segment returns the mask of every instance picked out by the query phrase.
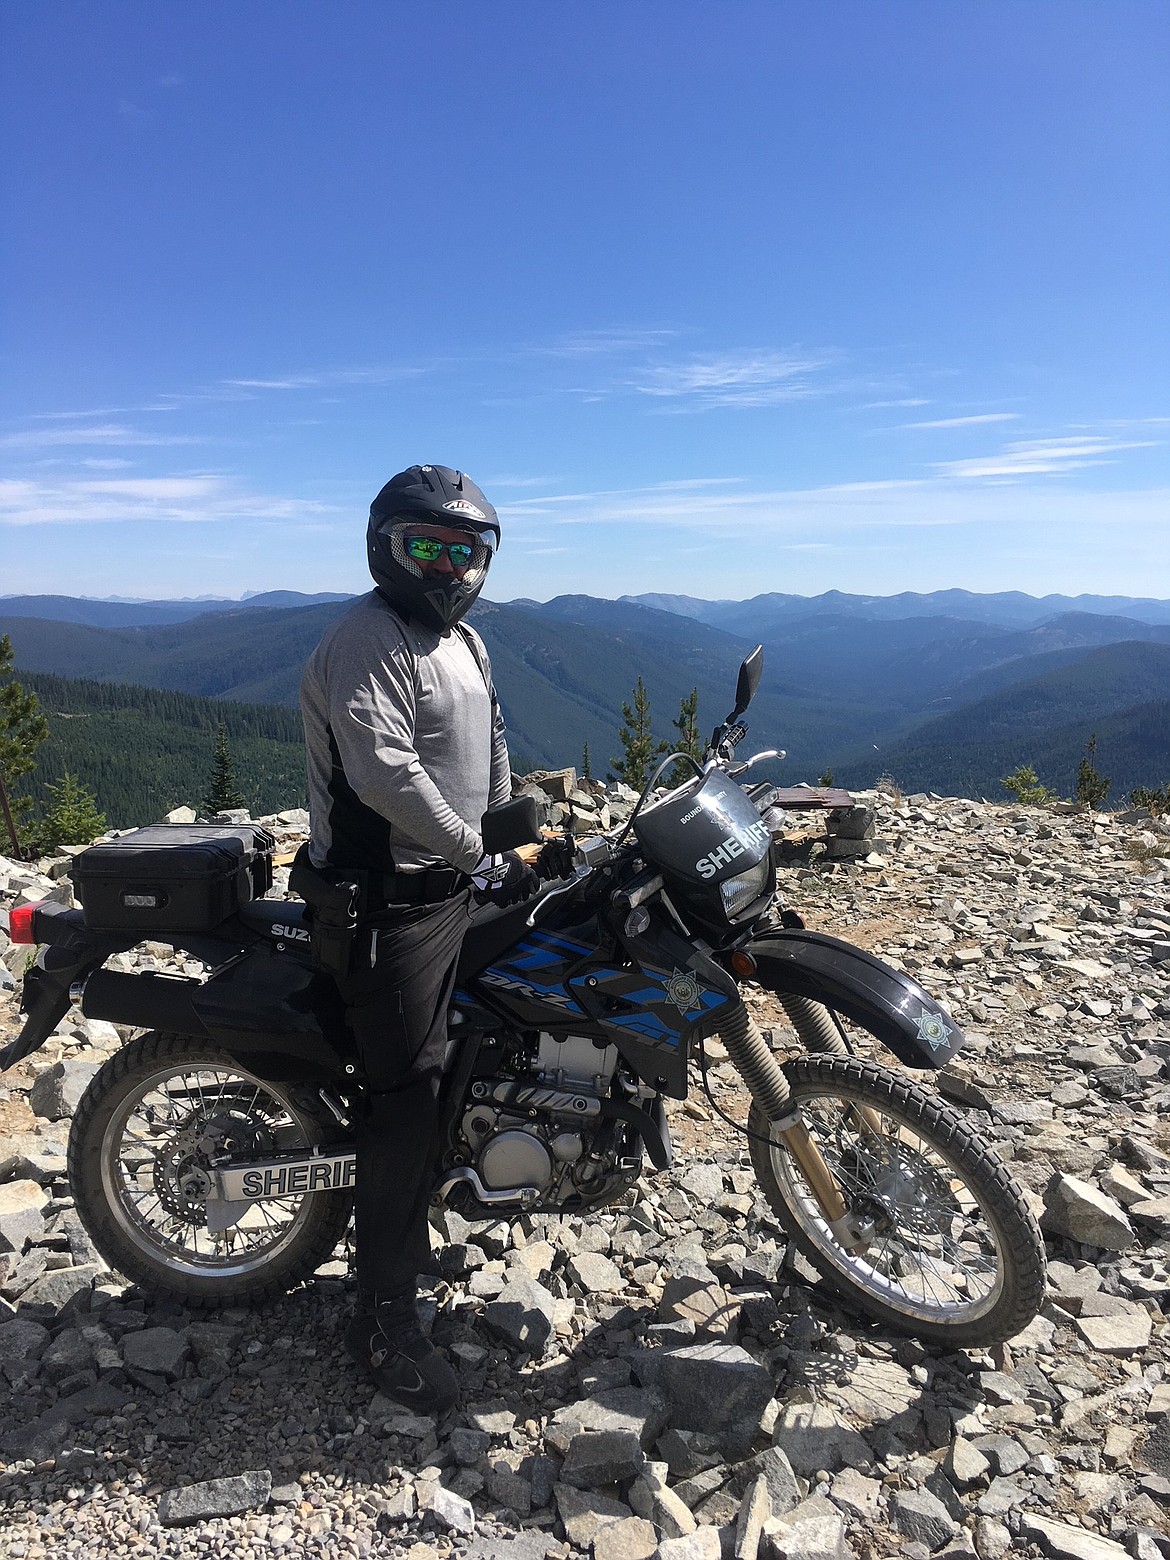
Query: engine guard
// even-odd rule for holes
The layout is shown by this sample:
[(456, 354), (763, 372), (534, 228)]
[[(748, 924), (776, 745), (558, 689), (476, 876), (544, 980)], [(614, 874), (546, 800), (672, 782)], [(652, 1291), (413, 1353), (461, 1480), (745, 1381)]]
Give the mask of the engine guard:
[(756, 980), (772, 991), (809, 998), (865, 1027), (905, 1065), (919, 1069), (943, 1069), (962, 1046), (965, 1038), (953, 1020), (915, 980), (862, 950), (839, 939), (802, 929), (778, 930), (757, 937), (745, 948), (757, 964)]

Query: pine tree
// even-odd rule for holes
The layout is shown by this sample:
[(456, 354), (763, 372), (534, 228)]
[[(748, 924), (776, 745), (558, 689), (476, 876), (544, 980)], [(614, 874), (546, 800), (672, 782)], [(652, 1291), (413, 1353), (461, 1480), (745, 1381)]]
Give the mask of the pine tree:
[(220, 721), (214, 751), (212, 775), (208, 794), (201, 803), (202, 810), (209, 816), (224, 811), (243, 808), (247, 805), (236, 787), (232, 762), (228, 746), (225, 722)]
[(107, 830), (105, 815), (98, 811), (96, 796), (73, 775), (66, 770), (58, 783), (45, 785), (51, 800), (45, 809), (42, 821), (36, 831), (36, 847), (42, 851), (54, 850), (62, 845), (73, 844), (88, 845)]
[[(671, 723), (680, 736), (673, 744), (674, 751), (686, 754), (701, 764), (705, 747), (699, 735), (697, 716), (697, 688), (693, 688), (689, 696), (681, 700), (678, 718)], [(693, 773), (691, 766), (679, 763), (671, 771), (671, 784), (682, 785)]]
[(589, 747), (588, 741), (585, 741), (583, 746), (582, 767), (582, 779), (589, 782), (592, 778), (591, 765)]
[(655, 743), (651, 733), (651, 715), (649, 699), (640, 674), (635, 685), (632, 708), (628, 702), (622, 704), (622, 714), (626, 723), (619, 731), (619, 739), (624, 751), (624, 758), (611, 761), (614, 772), (628, 785), (639, 791), (644, 785), (653, 760), (670, 750), (664, 742)]
[(1111, 786), (1111, 779), (1100, 775), (1095, 766), (1095, 757), (1097, 742), (1096, 734), (1092, 733), (1086, 747), (1085, 752), (1078, 766), (1076, 794), (1077, 801), (1085, 805), (1092, 810), (1096, 810), (1105, 801)]
[(6, 815), (4, 821), (9, 838), (8, 844), (18, 858), (23, 854), (22, 827), (32, 805), (31, 797), (13, 795), (13, 783), (33, 769), (37, 747), (48, 737), (48, 724), (35, 694), (27, 692), (12, 676), (14, 656), (11, 641), (6, 634), (0, 637), (0, 798)]

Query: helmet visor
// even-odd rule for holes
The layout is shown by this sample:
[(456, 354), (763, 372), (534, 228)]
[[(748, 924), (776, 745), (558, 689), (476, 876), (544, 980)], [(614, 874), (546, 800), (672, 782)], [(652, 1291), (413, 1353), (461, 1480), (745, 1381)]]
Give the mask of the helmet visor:
[(460, 584), (473, 585), (481, 582), (491, 561), (494, 533), (460, 525), (441, 527), (459, 533), (460, 541), (451, 542), (424, 534), (434, 523), (409, 516), (397, 515), (377, 523), (377, 533), (387, 538), (394, 561), (407, 572), (420, 579), (432, 577), (434, 564), (445, 554)]

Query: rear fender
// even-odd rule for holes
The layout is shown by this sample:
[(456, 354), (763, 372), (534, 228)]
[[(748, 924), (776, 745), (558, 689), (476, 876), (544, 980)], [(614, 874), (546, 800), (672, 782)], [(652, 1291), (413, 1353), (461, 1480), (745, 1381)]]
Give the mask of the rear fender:
[(771, 991), (808, 998), (858, 1023), (886, 1045), (904, 1065), (920, 1069), (945, 1067), (965, 1041), (955, 1022), (915, 980), (862, 950), (839, 939), (805, 930), (777, 930), (756, 937), (745, 949), (757, 963), (757, 980)]
[(5, 1070), (41, 1048), (70, 1008), (72, 983), (85, 977), (114, 954), (132, 946), (137, 939), (96, 934), (84, 927), (81, 912), (50, 904), (37, 908), (33, 928), (40, 947), (34, 964), (24, 976), (20, 1008), (27, 1018), (18, 1038), (0, 1052), (0, 1072)]

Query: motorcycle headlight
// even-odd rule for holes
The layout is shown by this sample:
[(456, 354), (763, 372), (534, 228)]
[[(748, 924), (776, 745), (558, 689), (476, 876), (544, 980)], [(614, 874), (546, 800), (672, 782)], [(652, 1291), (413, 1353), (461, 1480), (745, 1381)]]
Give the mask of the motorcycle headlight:
[(719, 886), (725, 914), (730, 918), (764, 893), (769, 880), (770, 864), (769, 858), (765, 857), (762, 861), (742, 873), (722, 881)]

